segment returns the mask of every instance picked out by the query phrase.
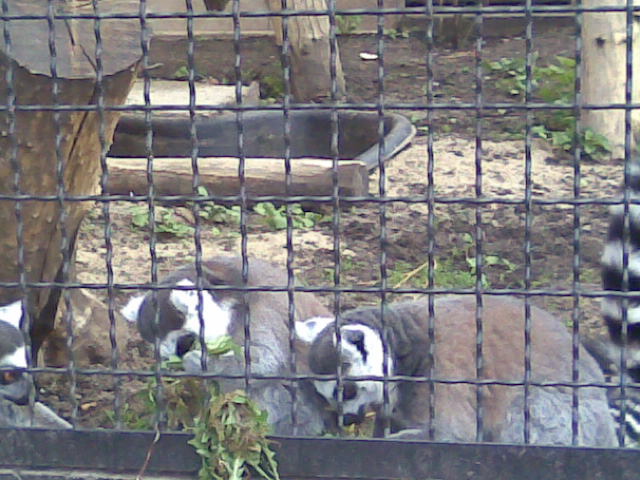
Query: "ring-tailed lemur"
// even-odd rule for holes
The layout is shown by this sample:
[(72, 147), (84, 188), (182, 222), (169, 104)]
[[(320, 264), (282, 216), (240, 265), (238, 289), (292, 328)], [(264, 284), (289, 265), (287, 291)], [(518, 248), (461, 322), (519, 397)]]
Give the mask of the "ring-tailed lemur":
[[(133, 297), (123, 309), (124, 316), (131, 321), (135, 321), (143, 338), (151, 343), (158, 339), (160, 356), (165, 360), (174, 354), (182, 357), (186, 370), (192, 373), (201, 372), (201, 349), (195, 346), (200, 334), (199, 298), (202, 298), (203, 335), (206, 342), (212, 341), (224, 335), (231, 335), (239, 346), (245, 345), (245, 312), (249, 312), (249, 335), (250, 373), (254, 375), (285, 376), (292, 373), (290, 366), (289, 311), (289, 299), (287, 291), (268, 291), (252, 290), (244, 294), (240, 291), (243, 284), (241, 258), (220, 256), (202, 262), (202, 289), (199, 293), (195, 288), (197, 277), (195, 266), (191, 265), (180, 268), (161, 280), (160, 285), (166, 287), (176, 286), (180, 288), (157, 290), (155, 304), (158, 308), (157, 320), (152, 293)], [(275, 434), (317, 435), (323, 432), (327, 423), (320, 399), (309, 382), (289, 382), (281, 380), (254, 380), (249, 382), (249, 393), (268, 413)], [(287, 272), (265, 261), (249, 257), (246, 287), (287, 287)], [(296, 292), (294, 296), (295, 310), (294, 321), (329, 316), (328, 310), (310, 293)], [(207, 372), (219, 375), (245, 375), (244, 356), (225, 355), (207, 359)], [(245, 386), (244, 380), (222, 379), (220, 383), (223, 390), (228, 391)], [(298, 353), (296, 367), (298, 373), (309, 373), (304, 363), (306, 356)], [(292, 393), (294, 389), (296, 399), (296, 426), (292, 419)], [(230, 290), (206, 290), (215, 286), (229, 286)]]
[(27, 350), (20, 327), (22, 316), (22, 303), (18, 301), (7, 305), (0, 307), (0, 397), (19, 405), (27, 405), (32, 385), (31, 377), (25, 370), (27, 366)]
[[(388, 304), (384, 316), (388, 341), (384, 351), (381, 330), (381, 311), (379, 307), (364, 308), (345, 312), (341, 317), (341, 349), (336, 346), (335, 319), (313, 319), (295, 325), (299, 339), (310, 343), (309, 366), (314, 373), (336, 375), (337, 365), (341, 363), (343, 377), (382, 376), (385, 357), (388, 375), (432, 378), (463, 383), (436, 383), (434, 397), (435, 417), (430, 425), (430, 396), (428, 383), (401, 379), (387, 382), (388, 418), (384, 418), (383, 397), (383, 381), (343, 379), (342, 410), (344, 423), (360, 422), (369, 408), (376, 411), (375, 436), (381, 436), (388, 421), (392, 437), (428, 438), (429, 428), (433, 429), (434, 439), (440, 441), (476, 441), (476, 386), (465, 382), (476, 378), (476, 299), (467, 295), (439, 298), (435, 303), (435, 343), (431, 346), (428, 334), (428, 302), (424, 300)], [(521, 301), (508, 298), (485, 297), (482, 310), (483, 328), (483, 380), (519, 382), (524, 381), (525, 341), (525, 308)], [(572, 377), (572, 338), (562, 323), (545, 311), (531, 306), (531, 382), (570, 382)], [(571, 445), (572, 440), (572, 388), (567, 386), (529, 386), (530, 443)], [(523, 443), (525, 390), (521, 385), (493, 385), (483, 386), (483, 441)], [(616, 442), (614, 423), (609, 411), (605, 392), (598, 388), (579, 388), (577, 392), (579, 403), (577, 440), (580, 445), (615, 446)], [(604, 378), (595, 360), (582, 347), (578, 364), (581, 382), (603, 382)], [(336, 408), (337, 382), (333, 380), (315, 380), (314, 385), (330, 406)], [(429, 364), (429, 346), (434, 348), (434, 365)]]
[(608, 339), (597, 337), (584, 338), (584, 344), (588, 351), (599, 364), (605, 376), (606, 381), (612, 384), (612, 387), (607, 389), (607, 394), (611, 412), (616, 422), (617, 427), (622, 429), (625, 444), (640, 444), (640, 388), (628, 387), (623, 391), (614, 385), (620, 385), (620, 354), (619, 347), (615, 345)]
[[(625, 225), (625, 209), (623, 205), (616, 205), (611, 208), (608, 235), (607, 241), (602, 258), (602, 280), (604, 290), (619, 292), (626, 290), (633, 295), (626, 300), (627, 344), (627, 371), (634, 381), (640, 382), (640, 297), (634, 294), (640, 291), (640, 205), (629, 204), (628, 209), (628, 224), (629, 228), (626, 242), (623, 242)], [(620, 296), (605, 296), (602, 302), (602, 314), (611, 338), (616, 346), (622, 346), (623, 318), (625, 300)], [(630, 167), (629, 183), (631, 200), (640, 200), (640, 164), (634, 163)], [(628, 285), (624, 285), (623, 243), (627, 254), (626, 266)]]

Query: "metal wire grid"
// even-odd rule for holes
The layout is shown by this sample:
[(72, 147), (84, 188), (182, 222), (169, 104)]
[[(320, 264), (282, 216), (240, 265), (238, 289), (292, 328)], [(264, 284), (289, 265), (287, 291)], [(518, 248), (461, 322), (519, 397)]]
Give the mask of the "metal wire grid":
[[(15, 200), (20, 278), (15, 282), (2, 282), (0, 288), (19, 288), (24, 299), (28, 289), (62, 287), (62, 297), (67, 309), (68, 346), (71, 357), (67, 369), (33, 368), (34, 372), (64, 373), (70, 377), (70, 396), (73, 407), (72, 419), (75, 425), (78, 408), (75, 392), (78, 375), (108, 375), (115, 379), (114, 409), (119, 426), (122, 402), (119, 390), (123, 378), (132, 375), (144, 377), (181, 376), (185, 374), (164, 372), (160, 368), (158, 349), (154, 371), (129, 371), (120, 368), (115, 331), (115, 291), (123, 290), (175, 288), (158, 286), (157, 235), (154, 228), (156, 206), (160, 201), (189, 200), (196, 214), (199, 202), (237, 200), (241, 207), (240, 230), (243, 280), (246, 285), (248, 275), (247, 214), (249, 201), (257, 200), (248, 195), (243, 181), (245, 164), (243, 113), (256, 110), (282, 110), (285, 118), (284, 137), (287, 193), (291, 184), (291, 110), (330, 110), (332, 117), (333, 194), (325, 197), (289, 196), (267, 196), (259, 200), (278, 200), (287, 205), (287, 286), (263, 288), (244, 287), (235, 289), (245, 293), (260, 290), (287, 292), (289, 299), (289, 324), (293, 327), (294, 291), (333, 293), (336, 313), (339, 317), (342, 293), (379, 293), (383, 319), (387, 293), (421, 293), (429, 296), (429, 334), (432, 345), (428, 355), (434, 360), (434, 297), (444, 293), (472, 294), (477, 298), (476, 372), (480, 379), (483, 372), (482, 295), (505, 295), (524, 294), (526, 301), (526, 338), (530, 340), (530, 298), (534, 296), (573, 297), (573, 369), (571, 382), (532, 382), (531, 377), (531, 353), (529, 340), (525, 354), (525, 382), (497, 382), (490, 380), (455, 381), (435, 378), (432, 371), (425, 377), (384, 377), (385, 397), (388, 410), (388, 383), (407, 380), (430, 383), (431, 417), (435, 415), (434, 389), (436, 383), (453, 384), (524, 386), (526, 392), (532, 386), (607, 386), (580, 381), (577, 365), (579, 354), (579, 311), (581, 297), (602, 297), (602, 291), (585, 291), (580, 284), (580, 227), (582, 206), (614, 204), (614, 200), (586, 198), (580, 193), (580, 145), (575, 148), (573, 196), (569, 198), (534, 199), (532, 194), (531, 155), (533, 112), (547, 109), (571, 109), (579, 122), (581, 109), (622, 108), (626, 113), (625, 158), (631, 159), (631, 110), (640, 106), (632, 103), (632, 39), (633, 13), (640, 9), (629, 0), (626, 7), (584, 8), (579, 0), (575, 6), (534, 6), (530, 0), (518, 7), (486, 6), (444, 7), (429, 3), (423, 8), (389, 9), (379, 0), (375, 9), (337, 10), (334, 1), (327, 1), (328, 11), (296, 11), (285, 8), (279, 13), (241, 11), (239, 1), (233, 0), (232, 12), (195, 12), (192, 0), (187, 0), (187, 12), (171, 14), (149, 12), (146, 0), (140, 0), (139, 15), (102, 13), (99, 0), (92, 0), (95, 15), (57, 13), (50, 2), (46, 17), (49, 27), (50, 73), (53, 80), (54, 105), (16, 105), (13, 63), (7, 69), (7, 101), (0, 109), (7, 113), (15, 194), (0, 196), (0, 200)], [(434, 188), (434, 138), (432, 130), (428, 132), (426, 153), (428, 186), (425, 194), (389, 198), (386, 193), (387, 178), (384, 162), (379, 163), (378, 193), (372, 197), (344, 197), (338, 193), (338, 112), (342, 110), (372, 110), (378, 113), (378, 151), (381, 159), (385, 151), (383, 119), (386, 111), (425, 109), (430, 126), (437, 110), (469, 110), (476, 114), (476, 156), (475, 197), (437, 197)], [(385, 100), (384, 29), (385, 15), (401, 13), (424, 14), (428, 20), (440, 14), (467, 14), (475, 17), (475, 101), (470, 103), (437, 102), (433, 93), (433, 21), (426, 23), (426, 104), (389, 102)], [(155, 111), (186, 111), (191, 119), (190, 133), (194, 191), (200, 183), (198, 167), (199, 149), (195, 118), (199, 112), (235, 110), (240, 164), (241, 191), (236, 197), (162, 196), (154, 193), (152, 133), (151, 122)], [(104, 191), (108, 180), (107, 158), (108, 148), (103, 117), (107, 111), (144, 112), (147, 129), (146, 139), (148, 195), (123, 195), (69, 196), (64, 187), (64, 160), (61, 150), (60, 113), (78, 111), (96, 111), (100, 119), (101, 185)], [(623, 12), (627, 14), (627, 74), (625, 104), (586, 106), (580, 99), (582, 46), (580, 39), (583, 12)], [(533, 17), (547, 13), (576, 13), (576, 97), (573, 105), (546, 105), (532, 101)], [(526, 18), (526, 78), (525, 101), (523, 105), (484, 101), (482, 56), (484, 17), (494, 14), (510, 14)], [(483, 194), (483, 138), (482, 119), (486, 111), (506, 108), (526, 111), (525, 154), (525, 200), (490, 198)], [(282, 16), (284, 42), (282, 46), (285, 93), (282, 105), (250, 106), (243, 102), (242, 85), (241, 18)], [(338, 103), (336, 65), (337, 52), (336, 15), (377, 15), (378, 94), (376, 103)], [(331, 102), (323, 105), (293, 103), (291, 92), (289, 18), (301, 15), (328, 15), (330, 21), (331, 53)], [(525, 237), (523, 248), (525, 263), (524, 288), (503, 289), (487, 288), (482, 283), (483, 247), (482, 206), (490, 204), (523, 205), (525, 209)], [(387, 207), (395, 202), (424, 203), (428, 206), (427, 228), (430, 233), (427, 249), (429, 267), (428, 288), (390, 288), (387, 283)], [(565, 290), (533, 289), (531, 279), (531, 229), (534, 207), (542, 205), (570, 205), (573, 209), (573, 284)], [(217, 106), (196, 104), (196, 97), (193, 23), (196, 18), (233, 18), (234, 61), (236, 105)], [(101, 20), (138, 18), (141, 26), (142, 74), (144, 81), (144, 105), (105, 106), (103, 88)], [(54, 19), (95, 18), (97, 101), (96, 105), (64, 105), (57, 102), (58, 86)], [(332, 230), (335, 268), (332, 287), (293, 286), (293, 228), (290, 205), (302, 201), (322, 202), (333, 206)], [(435, 207), (439, 204), (475, 206), (476, 222), (476, 281), (473, 289), (438, 288), (435, 284)], [(187, 19), (189, 104), (187, 108), (174, 105), (152, 105), (150, 101), (149, 44), (149, 20), (163, 18), (183, 18)], [(381, 287), (352, 287), (341, 285), (340, 229), (341, 207), (365, 202), (379, 205)], [(17, 156), (16, 111), (54, 111), (58, 188), (56, 195), (27, 195), (20, 192), (21, 166)], [(119, 284), (114, 281), (110, 201), (146, 202), (149, 208), (151, 275), (151, 284)], [(22, 201), (57, 201), (61, 209), (62, 247), (64, 265), (61, 282), (28, 282), (25, 275)], [(107, 289), (112, 354), (110, 370), (76, 368), (71, 348), (74, 342), (73, 311), (68, 292), (74, 288)], [(68, 277), (73, 242), (64, 228), (68, 202), (92, 200), (101, 204), (105, 220), (105, 233), (107, 284), (89, 284), (70, 281)], [(296, 373), (295, 355), (290, 359), (293, 375), (285, 377), (256, 375), (251, 372), (249, 314), (245, 318), (245, 379), (308, 379), (312, 377)], [(195, 213), (195, 263), (199, 278), (196, 287), (202, 301), (202, 261), (201, 226)], [(11, 52), (11, 39), (7, 25), (10, 21), (42, 17), (9, 15), (6, 0), (2, 4), (3, 34), (7, 51)], [(483, 388), (477, 388), (477, 441), (483, 441)], [(573, 442), (577, 439), (578, 399), (574, 389), (572, 416)], [(529, 441), (530, 411), (525, 400), (525, 444)], [(627, 236), (630, 199), (628, 187), (624, 199)], [(625, 163), (625, 185), (629, 184), (629, 164)], [(339, 370), (337, 379), (341, 397), (343, 378)], [(293, 346), (294, 336), (292, 327), (288, 342)], [(235, 290), (225, 285), (220, 290)], [(624, 266), (629, 261), (624, 252)]]

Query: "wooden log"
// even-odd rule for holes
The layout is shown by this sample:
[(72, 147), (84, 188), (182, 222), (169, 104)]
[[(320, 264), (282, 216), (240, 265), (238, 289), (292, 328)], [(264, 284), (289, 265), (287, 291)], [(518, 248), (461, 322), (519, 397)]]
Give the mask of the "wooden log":
[[(16, 110), (15, 115), (6, 109), (0, 112), (0, 194), (10, 198), (0, 201), (0, 282), (18, 282), (23, 269), (27, 282), (56, 282), (72, 280), (70, 266), (67, 278), (63, 278), (63, 248), (72, 259), (78, 226), (90, 202), (71, 201), (62, 197), (52, 200), (20, 200), (24, 262), (20, 266), (18, 238), (17, 201), (9, 197), (18, 194), (49, 196), (62, 194), (67, 197), (99, 193), (101, 169), (100, 123), (108, 148), (119, 116), (114, 111), (104, 111), (102, 117), (97, 110), (99, 90), (106, 106), (123, 104), (133, 82), (140, 57), (140, 22), (135, 19), (105, 19), (100, 22), (101, 45), (102, 89), (98, 88), (95, 23), (92, 18), (53, 19), (53, 36), (55, 51), (55, 73), (51, 66), (50, 30), (47, 18), (23, 20), (5, 19), (2, 26), (8, 29), (11, 41), (8, 45), (0, 38), (0, 104), (35, 107), (31, 110)], [(52, 330), (61, 288), (27, 288), (28, 306), (32, 322), (31, 331), (34, 358), (43, 339)], [(49, 0), (7, 0), (10, 14), (48, 15)], [(137, 0), (104, 1), (98, 3), (101, 13), (130, 13), (139, 11)], [(69, 2), (53, 0), (52, 11), (59, 13), (94, 14), (91, 2)], [(0, 306), (22, 298), (21, 288), (0, 288)], [(15, 164), (19, 165), (19, 186), (14, 186)], [(56, 113), (47, 107), (58, 104), (66, 109)]]
[[(582, 103), (596, 105), (605, 105), (613, 103), (625, 104), (626, 64), (626, 13), (603, 12), (591, 13), (584, 12), (582, 39), (584, 46), (582, 97)], [(608, 138), (612, 148), (612, 154), (614, 158), (624, 157), (625, 121), (625, 112), (621, 109), (601, 109), (599, 110), (584, 110), (581, 117), (583, 127), (588, 127)], [(637, 77), (640, 72), (640, 57), (637, 50), (638, 40), (638, 24), (634, 19), (632, 45), (634, 46), (633, 67), (632, 102), (637, 103), (640, 99), (640, 82)], [(586, 8), (600, 7), (614, 5), (623, 7), (627, 5), (626, 0), (585, 0), (584, 4)], [(640, 111), (632, 109), (632, 132), (636, 132), (640, 124)], [(632, 150), (637, 144), (632, 134), (631, 143)], [(640, 4), (637, 0), (633, 4)]]
[[(319, 102), (331, 100), (331, 67), (330, 24), (328, 16), (290, 16), (288, 20), (288, 27), (287, 31), (290, 44), (291, 82), (292, 94), (297, 102)], [(326, 0), (288, 0), (288, 8), (296, 10), (327, 10)], [(335, 73), (337, 84), (337, 100), (346, 95), (346, 88), (338, 48), (336, 43)], [(281, 45), (283, 41), (283, 23), (280, 17), (271, 17), (277, 44)], [(267, 5), (271, 11), (281, 11), (281, 0), (267, 0)]]
[[(333, 191), (332, 159), (291, 159), (291, 183), (288, 195), (332, 195)], [(285, 163), (283, 159), (267, 158), (245, 158), (245, 186), (247, 194), (253, 196), (286, 195), (285, 180)], [(193, 173), (190, 158), (160, 158), (153, 161), (154, 192), (160, 195), (193, 195)], [(238, 195), (240, 191), (240, 179), (238, 173), (239, 160), (235, 158), (198, 158), (199, 182), (213, 195), (227, 196)], [(148, 195), (147, 169), (147, 159), (131, 158), (108, 158), (109, 178), (107, 188), (109, 194), (129, 194)], [(368, 194), (368, 174), (366, 165), (362, 162), (340, 160), (338, 168), (338, 183), (340, 195), (363, 196)]]

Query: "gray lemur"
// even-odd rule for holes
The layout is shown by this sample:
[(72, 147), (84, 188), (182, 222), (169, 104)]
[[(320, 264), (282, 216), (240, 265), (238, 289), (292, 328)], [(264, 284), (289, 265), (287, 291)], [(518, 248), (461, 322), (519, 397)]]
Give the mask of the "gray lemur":
[[(428, 332), (428, 301), (424, 299), (386, 305), (384, 316), (388, 342), (384, 350), (380, 307), (363, 308), (345, 312), (340, 318), (340, 349), (337, 344), (335, 319), (311, 319), (295, 326), (300, 339), (310, 343), (309, 366), (314, 374), (335, 375), (340, 362), (343, 377), (342, 412), (344, 424), (360, 422), (368, 409), (376, 412), (375, 436), (381, 436), (388, 422), (392, 438), (429, 438), (430, 426), (437, 441), (476, 441), (476, 386), (468, 383), (436, 383), (433, 398), (434, 417), (431, 424), (429, 383), (404, 380), (387, 381), (388, 418), (383, 407), (383, 381), (350, 379), (345, 377), (383, 377), (385, 362), (388, 376), (427, 377), (432, 374), (434, 379), (460, 381), (476, 379), (476, 302), (473, 296), (451, 296), (435, 300), (435, 342), (431, 346)], [(525, 375), (525, 306), (517, 299), (484, 296), (482, 311), (483, 331), (483, 380), (523, 382)], [(531, 306), (531, 382), (570, 382), (572, 378), (572, 338), (562, 323), (545, 311)], [(570, 445), (572, 441), (572, 388), (563, 386), (543, 387), (530, 385), (528, 399), (530, 415), (530, 443)], [(523, 443), (525, 426), (524, 413), (525, 395), (523, 386), (483, 385), (483, 440), (504, 443)], [(602, 388), (578, 388), (578, 443), (582, 445), (615, 446), (616, 442), (614, 421), (609, 412), (606, 395)], [(581, 382), (604, 382), (603, 374), (594, 359), (580, 346), (578, 365)], [(337, 410), (337, 380), (317, 380), (313, 383), (329, 406)], [(432, 346), (434, 363), (430, 365), (428, 352)]]
[(0, 397), (19, 405), (24, 405), (28, 403), (30, 392), (32, 388), (32, 378), (25, 370), (27, 366), (27, 349), (20, 327), (22, 316), (22, 303), (18, 301), (1, 307), (0, 308)]
[(72, 428), (71, 424), (59, 417), (51, 410), (43, 404), (37, 401), (30, 405), (29, 400), (34, 387), (32, 377), (27, 370), (28, 365), (27, 360), (28, 350), (20, 327), (24, 315), (21, 301), (17, 301), (0, 307), (0, 427)]
[[(133, 297), (123, 309), (124, 316), (131, 321), (135, 321), (143, 338), (150, 342), (158, 341), (160, 357), (166, 359), (174, 355), (182, 356), (186, 371), (192, 373), (202, 372), (201, 350), (196, 341), (200, 336), (199, 297), (202, 301), (203, 337), (208, 342), (229, 334), (239, 346), (245, 346), (245, 318), (248, 311), (250, 374), (260, 376), (286, 376), (292, 373), (290, 344), (289, 299), (287, 291), (267, 291), (253, 290), (243, 293), (242, 264), (241, 258), (220, 256), (202, 262), (201, 292), (195, 289), (197, 277), (195, 266), (190, 265), (177, 269), (160, 281), (160, 286), (177, 288), (167, 288), (156, 291), (155, 310), (152, 292)], [(318, 396), (310, 383), (281, 380), (252, 379), (249, 383), (248, 392), (267, 412), (275, 434), (319, 435), (323, 432), (327, 422)], [(265, 261), (249, 257), (246, 287), (287, 287), (287, 272)], [(313, 294), (297, 291), (294, 295), (294, 321), (318, 317), (328, 317), (329, 313)], [(228, 354), (220, 357), (207, 356), (207, 372), (219, 375), (245, 375), (245, 358), (241, 355)], [(246, 387), (243, 379), (220, 379), (223, 392)], [(296, 369), (299, 374), (309, 373), (305, 363), (306, 355), (298, 351)], [(296, 416), (295, 426), (292, 417), (292, 405), (294, 396)], [(207, 288), (227, 285), (230, 290)]]

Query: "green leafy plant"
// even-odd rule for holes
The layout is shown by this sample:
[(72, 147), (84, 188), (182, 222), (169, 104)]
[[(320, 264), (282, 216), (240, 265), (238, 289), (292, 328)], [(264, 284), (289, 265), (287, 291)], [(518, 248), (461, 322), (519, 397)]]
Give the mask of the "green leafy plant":
[[(611, 150), (610, 144), (607, 138), (589, 128), (583, 128), (577, 132), (575, 112), (571, 109), (564, 109), (537, 111), (535, 117), (535, 124), (531, 133), (548, 141), (555, 147), (565, 151), (572, 151), (576, 145), (580, 146), (585, 155), (595, 160), (605, 157)], [(532, 71), (531, 82), (534, 95), (546, 103), (561, 106), (571, 105), (574, 101), (575, 91), (575, 72), (576, 66), (575, 59), (556, 55), (553, 62), (547, 66), (532, 65)], [(497, 88), (515, 96), (520, 96), (524, 94), (526, 85), (525, 62), (524, 58), (503, 58), (499, 60), (484, 63), (484, 67), (489, 73), (488, 79), (493, 79)]]
[[(434, 272), (434, 283), (437, 287), (446, 288), (472, 288), (476, 285), (477, 275), (477, 260), (475, 254), (475, 243), (472, 234), (464, 233), (462, 239), (462, 246), (453, 248), (450, 255), (444, 256), (436, 262)], [(428, 286), (429, 274), (428, 262), (415, 266), (405, 261), (397, 261), (389, 276), (389, 282), (395, 289), (406, 285), (424, 288)], [(483, 254), (482, 259), (482, 268), (481, 283), (484, 288), (492, 286), (488, 276), (501, 283), (505, 283), (507, 275), (511, 274), (517, 269), (517, 265), (502, 256), (491, 254)]]
[(201, 480), (241, 480), (249, 477), (252, 469), (263, 478), (274, 480), (279, 478), (275, 454), (270, 447), (271, 442), (267, 439), (270, 429), (266, 412), (259, 409), (257, 405), (247, 397), (246, 392), (235, 391), (226, 394), (218, 395), (201, 414), (195, 417), (195, 424), (192, 430), (194, 437), (188, 443), (196, 448), (196, 453), (201, 457), (202, 465), (198, 475)]
[[(196, 207), (198, 216), (205, 221), (217, 224), (240, 224), (241, 210), (239, 206), (226, 207), (226, 206), (217, 204), (213, 201), (198, 201)], [(201, 186), (197, 188), (197, 194), (202, 197), (208, 197), (209, 193), (205, 187)], [(214, 233), (218, 233), (221, 231), (216, 227), (214, 227)]]
[[(279, 230), (287, 228), (287, 209), (285, 205), (277, 207), (270, 202), (262, 202), (255, 205), (253, 209), (256, 213), (262, 217), (264, 223), (272, 229)], [(319, 213), (304, 211), (300, 204), (292, 204), (289, 209), (293, 228), (307, 229), (313, 227), (324, 220), (325, 216)]]
[(285, 85), (283, 77), (276, 73), (268, 73), (270, 74), (265, 74), (259, 77), (260, 93), (262, 98), (274, 101), (283, 97), (285, 93)]
[(360, 26), (362, 22), (363, 18), (361, 15), (336, 15), (336, 22), (337, 30), (339, 34), (350, 34), (355, 33)]
[[(496, 77), (495, 86), (499, 89), (515, 96), (521, 95), (525, 92), (526, 84), (526, 64), (524, 58), (519, 57), (515, 58), (502, 58), (498, 60), (484, 62), (483, 67), (492, 75), (488, 78)], [(535, 78), (532, 78), (532, 83), (535, 87)]]
[[(463, 268), (458, 258), (444, 258), (443, 260), (436, 263), (434, 273), (434, 283), (437, 287), (446, 288), (471, 288), (476, 284), (475, 272), (470, 268)], [(416, 267), (408, 262), (398, 261), (393, 268), (389, 277), (389, 283), (395, 288), (399, 288), (405, 286), (412, 286), (422, 288), (428, 287), (428, 261)]]
[[(154, 226), (157, 233), (173, 235), (183, 237), (193, 235), (195, 229), (191, 226), (186, 224), (184, 220), (177, 217), (173, 211), (166, 207), (156, 206), (154, 209)], [(147, 205), (135, 205), (130, 210), (132, 223), (136, 228), (144, 230), (149, 229), (149, 209)]]
[[(342, 256), (340, 260), (340, 271), (341, 275), (343, 275), (353, 271), (357, 267), (361, 267), (365, 266), (362, 263), (355, 261), (352, 257), (348, 256)], [(333, 282), (335, 274), (335, 267), (327, 267), (323, 269), (324, 276), (328, 282)]]
[(401, 29), (385, 29), (383, 34), (392, 39), (396, 39), (400, 38), (404, 39), (409, 38), (410, 34), (409, 32)]
[[(222, 394), (216, 381), (192, 377), (163, 377), (163, 396), (168, 426), (173, 429), (181, 428), (193, 434), (193, 438), (189, 442), (201, 458), (202, 464), (199, 474), (200, 480), (245, 480), (255, 473), (267, 480), (278, 480), (279, 476), (274, 453), (271, 448), (272, 442), (266, 438), (272, 432), (266, 413), (242, 391), (238, 390)], [(223, 336), (205, 346), (208, 356), (224, 355), (231, 352), (241, 356), (242, 350), (230, 336)], [(140, 393), (143, 397), (146, 411), (143, 416), (151, 419), (159, 406), (158, 388), (155, 378), (147, 382), (147, 388)], [(182, 369), (182, 361), (178, 356), (167, 359), (161, 366), (162, 370), (174, 371)], [(193, 348), (200, 348), (197, 343)]]

